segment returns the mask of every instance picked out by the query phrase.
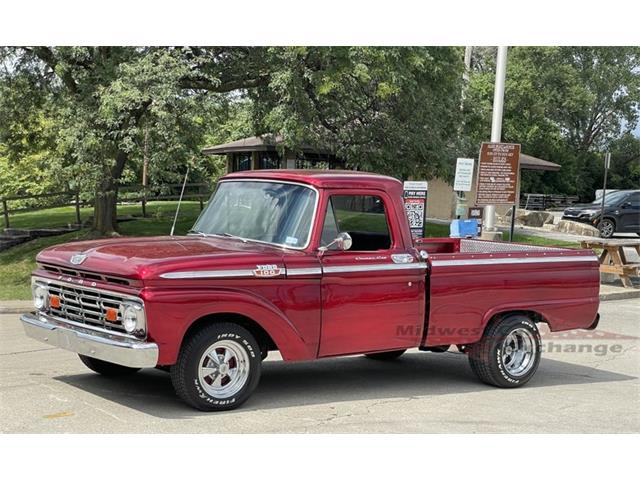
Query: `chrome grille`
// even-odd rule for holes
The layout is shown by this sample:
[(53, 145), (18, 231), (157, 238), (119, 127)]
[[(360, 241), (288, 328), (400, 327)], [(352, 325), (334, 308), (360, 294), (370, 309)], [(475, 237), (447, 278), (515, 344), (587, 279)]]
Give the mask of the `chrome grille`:
[[(60, 300), (59, 308), (49, 307), (51, 314), (63, 319), (116, 331), (121, 332), (125, 331), (122, 325), (122, 315), (120, 307), (125, 301), (123, 297), (114, 293), (53, 282), (48, 282), (49, 294), (58, 296)], [(106, 311), (111, 308), (117, 310), (117, 318), (114, 322), (106, 320)]]

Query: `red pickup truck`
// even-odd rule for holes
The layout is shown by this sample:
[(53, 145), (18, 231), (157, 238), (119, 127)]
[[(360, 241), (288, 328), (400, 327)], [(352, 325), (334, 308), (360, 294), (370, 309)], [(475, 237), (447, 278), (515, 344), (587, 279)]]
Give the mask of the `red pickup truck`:
[(259, 383), (262, 359), (277, 349), (285, 361), (307, 360), (361, 353), (374, 360), (394, 360), (410, 348), (441, 353), (454, 346), (468, 355), (473, 372), (484, 382), (500, 387), (517, 387), (529, 381), (537, 369), (542, 351), (537, 323), (546, 322), (552, 331), (596, 328), (599, 317), (599, 263), (592, 251), (453, 238), (412, 239), (404, 207), (402, 184), (396, 179), (379, 175), (340, 171), (263, 170), (230, 174), (221, 179), (212, 198), (187, 236), (110, 239), (69, 243), (42, 250), (32, 280), (35, 312), (21, 317), (28, 336), (78, 353), (85, 366), (104, 375), (130, 374), (148, 366), (169, 370), (177, 394), (188, 404), (200, 410), (223, 410), (240, 406)]

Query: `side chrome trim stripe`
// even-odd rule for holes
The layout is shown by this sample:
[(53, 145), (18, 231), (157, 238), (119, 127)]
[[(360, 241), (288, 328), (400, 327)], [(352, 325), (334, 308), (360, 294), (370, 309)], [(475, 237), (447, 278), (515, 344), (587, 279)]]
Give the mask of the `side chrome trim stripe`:
[[(377, 264), (346, 266), (338, 266), (319, 268), (314, 267), (308, 268), (299, 268), (283, 269), (283, 274), (277, 276), (268, 278), (284, 278), (284, 274), (288, 276), (309, 275), (319, 275), (323, 273), (344, 273), (365, 272), (399, 270), (423, 270), (427, 268), (426, 264), (422, 263), (413, 263), (411, 264)], [(218, 270), (216, 271), (194, 271), (168, 272), (160, 275), (162, 279), (188, 279), (211, 278), (260, 278), (255, 276), (253, 270)]]
[(422, 263), (413, 263), (409, 264), (375, 264), (361, 265), (339, 266), (335, 266), (323, 267), (323, 273), (343, 273), (366, 272), (380, 271), (399, 270), (423, 270), (427, 268), (426, 264)]
[(504, 264), (548, 263), (577, 262), (598, 262), (598, 258), (595, 256), (558, 256), (554, 257), (536, 257), (514, 258), (500, 258), (456, 260), (432, 260), (432, 267), (451, 266), (493, 265)]
[(251, 277), (256, 278), (254, 274), (253, 270), (217, 270), (213, 271), (190, 271), (168, 272), (160, 275), (161, 278), (172, 279), (187, 279), (210, 278), (219, 278), (242, 277)]
[(311, 267), (309, 268), (291, 268), (286, 270), (287, 276), (306, 275), (320, 275), (322, 272), (321, 268), (317, 267)]

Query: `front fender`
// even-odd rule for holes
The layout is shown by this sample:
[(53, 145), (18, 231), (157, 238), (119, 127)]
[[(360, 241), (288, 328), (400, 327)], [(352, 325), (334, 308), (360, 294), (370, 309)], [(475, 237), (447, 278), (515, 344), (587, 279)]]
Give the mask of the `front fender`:
[(238, 314), (249, 318), (261, 326), (271, 337), (285, 360), (302, 360), (315, 358), (316, 352), (313, 342), (307, 343), (300, 333), (281, 310), (265, 299), (248, 291), (223, 288), (208, 288), (196, 289), (190, 288), (189, 290), (175, 289), (144, 289), (143, 294), (148, 322), (149, 335), (160, 347), (159, 364), (170, 365), (175, 363), (185, 334), (191, 325), (200, 318), (215, 314)]

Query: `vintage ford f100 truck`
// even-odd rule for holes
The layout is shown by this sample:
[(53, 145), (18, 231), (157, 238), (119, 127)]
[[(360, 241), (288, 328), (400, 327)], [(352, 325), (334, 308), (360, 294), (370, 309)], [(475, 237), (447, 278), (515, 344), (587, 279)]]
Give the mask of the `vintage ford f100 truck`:
[(129, 374), (147, 366), (169, 370), (175, 390), (186, 403), (200, 410), (224, 410), (240, 406), (258, 385), (263, 359), (277, 349), (285, 361), (307, 360), (344, 355), (363, 354), (372, 359), (393, 360), (411, 348), (440, 353), (454, 347), (467, 354), (473, 371), (483, 382), (500, 387), (520, 387), (532, 378), (540, 362), (541, 344), (537, 323), (547, 323), (551, 331), (596, 328), (599, 317), (599, 264), (592, 251), (453, 238), (412, 239), (404, 207), (402, 184), (394, 178), (356, 172), (330, 171), (263, 170), (230, 174), (219, 181), (216, 191), (188, 235), (150, 238), (123, 238), (67, 243), (40, 252), (32, 280), (35, 312), (20, 317), (28, 336), (78, 353), (86, 367), (105, 375)]

